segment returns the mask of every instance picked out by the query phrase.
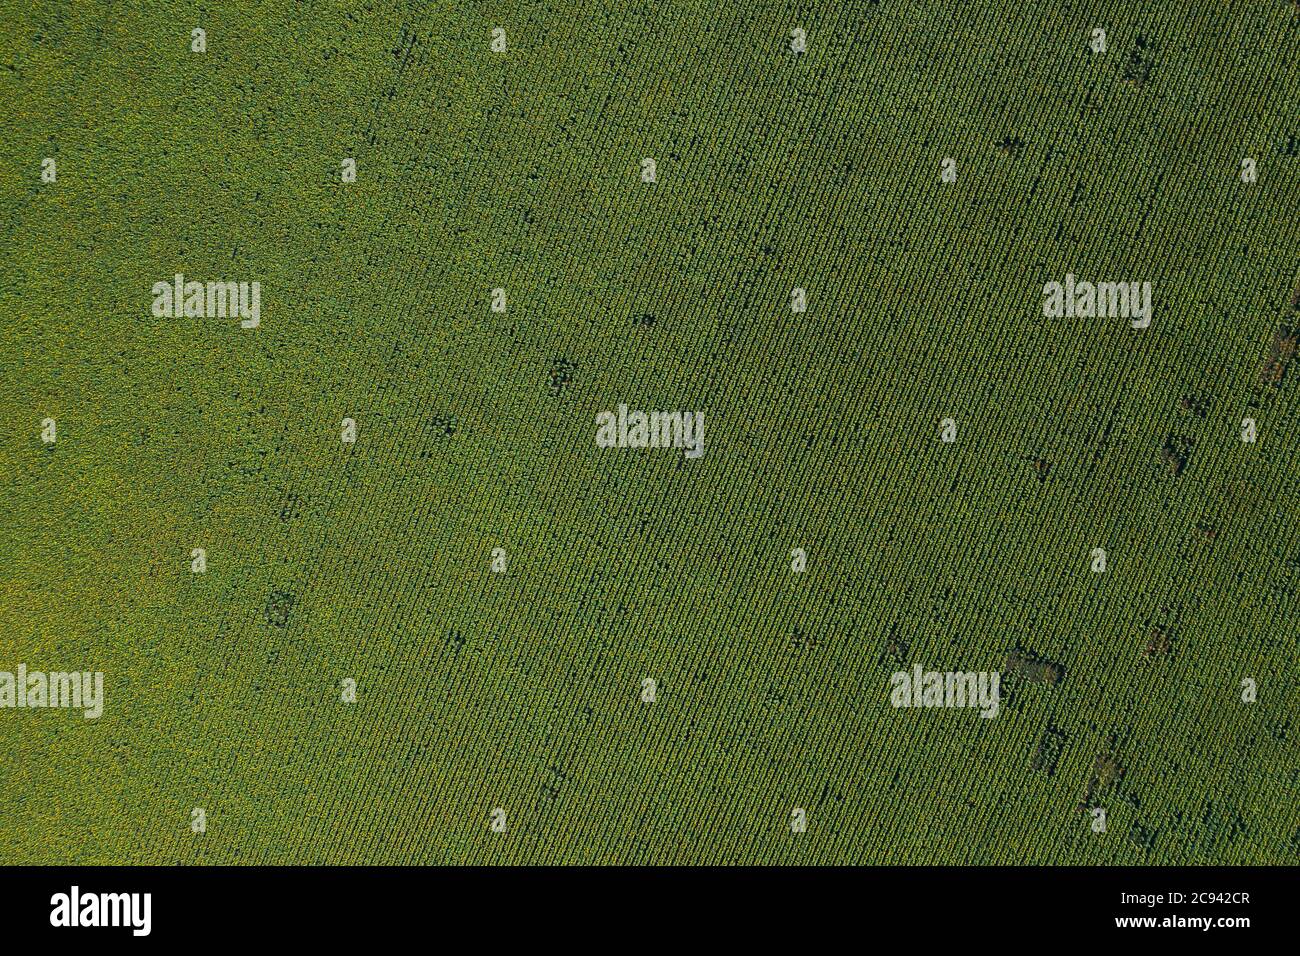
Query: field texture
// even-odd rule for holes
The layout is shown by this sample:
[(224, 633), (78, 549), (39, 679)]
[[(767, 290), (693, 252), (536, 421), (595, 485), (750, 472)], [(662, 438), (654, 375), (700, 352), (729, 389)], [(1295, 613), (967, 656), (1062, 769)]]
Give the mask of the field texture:
[[(708, 3), (0, 2), (0, 670), (103, 672), (103, 712), (0, 705), (0, 863), (896, 863), (1171, 864), (1300, 863), (1300, 5), (1289, 0)], [(619, 407), (703, 412), (706, 453), (598, 447), (596, 414)], [(1044, 318), (1044, 285), (1067, 276), (1153, 284), (1150, 327), (1113, 316)], [(891, 676), (914, 669), (1000, 673), (1000, 710), (892, 707)], [(153, 286), (174, 277), (260, 283), (260, 319), (155, 314)]]

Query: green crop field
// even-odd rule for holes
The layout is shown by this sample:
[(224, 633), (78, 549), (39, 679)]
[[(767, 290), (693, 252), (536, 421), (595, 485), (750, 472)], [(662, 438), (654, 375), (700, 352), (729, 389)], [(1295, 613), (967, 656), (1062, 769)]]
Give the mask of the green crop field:
[[(1300, 864), (1300, 5), (1292, 0), (858, 0), (837, 4), (744, 3), (78, 2), (0, 0), (0, 809), (0, 863)], [(697, 449), (602, 447), (597, 417), (623, 407), (693, 414)], [(1046, 286), (1070, 281), (1150, 283), (1149, 325), (1116, 312), (1046, 316)], [(918, 671), (996, 676), (996, 708), (895, 706), (894, 677)], [(103, 674), (99, 714), (32, 696), (31, 673)], [(185, 283), (257, 283), (257, 313), (213, 310), (212, 287)]]

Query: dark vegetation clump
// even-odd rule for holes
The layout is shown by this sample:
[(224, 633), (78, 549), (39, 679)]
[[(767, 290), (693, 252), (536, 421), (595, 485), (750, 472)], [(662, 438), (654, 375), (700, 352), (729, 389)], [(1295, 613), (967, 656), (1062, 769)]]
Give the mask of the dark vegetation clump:
[(1213, 402), (1212, 396), (1201, 394), (1189, 394), (1181, 399), (1180, 406), (1183, 410), (1200, 419), (1205, 419)]
[(1147, 643), (1143, 655), (1150, 657), (1166, 657), (1171, 651), (1171, 633), (1169, 629), (1163, 626), (1155, 626), (1149, 631)]
[(267, 622), (273, 626), (283, 628), (288, 624), (295, 601), (294, 595), (286, 591), (277, 590), (270, 593), (265, 606), (265, 615)]
[(1149, 853), (1154, 849), (1157, 835), (1157, 831), (1135, 820), (1130, 828), (1128, 835), (1130, 840), (1145, 852)]
[(1106, 790), (1117, 785), (1123, 779), (1124, 771), (1113, 752), (1114, 742), (1113, 739), (1104, 751), (1096, 755), (1080, 809), (1086, 809), (1094, 805), (1096, 798)]
[(459, 424), (455, 418), (444, 415), (432, 416), (428, 423), (429, 440), (423, 443), (418, 456), (424, 460), (432, 458), (435, 454), (429, 445), (450, 441), (452, 437), (459, 432)]
[(566, 385), (570, 384), (577, 369), (576, 363), (566, 358), (558, 357), (553, 360), (549, 373), (548, 386), (552, 396), (559, 396)]
[(820, 641), (816, 635), (811, 635), (799, 628), (795, 628), (791, 640), (792, 645), (796, 650), (815, 649), (820, 645)]
[(541, 808), (549, 807), (557, 802), (565, 785), (570, 779), (569, 774), (557, 766), (550, 766), (546, 778), (539, 788), (537, 798), (537, 805)]
[(1247, 823), (1235, 806), (1217, 804), (1208, 800), (1202, 810), (1201, 821), (1201, 835), (1197, 842), (1201, 849), (1207, 853), (1213, 853), (1218, 848), (1234, 842), (1249, 829)]
[(1068, 738), (1063, 731), (1049, 723), (1043, 732), (1035, 749), (1031, 762), (1031, 769), (1045, 773), (1049, 777), (1054, 775), (1061, 755)]
[(1172, 435), (1166, 439), (1161, 448), (1159, 457), (1162, 465), (1176, 477), (1181, 475), (1186, 468), (1190, 458), (1192, 447), (1192, 439), (1180, 436)]
[(1155, 49), (1153, 41), (1144, 35), (1139, 35), (1136, 40), (1135, 46), (1130, 52), (1124, 66), (1122, 77), (1123, 81), (1139, 87), (1145, 87), (1150, 83), (1155, 67)]
[(283, 522), (289, 522), (299, 517), (301, 513), (301, 499), (296, 493), (288, 492), (283, 500), (281, 508), (279, 512), (279, 519)]
[[(1270, 343), (1268, 354), (1261, 372), (1261, 380), (1264, 385), (1280, 386), (1300, 344), (1300, 329), (1285, 324), (1280, 326)], [(1300, 303), (1300, 290), (1297, 290), (1297, 303)]]
[(1017, 136), (1006, 135), (994, 145), (1001, 152), (1014, 158), (1019, 156), (1023, 153), (1025, 145), (1023, 139)]
[(1028, 683), (1054, 685), (1060, 682), (1065, 672), (1063, 666), (1058, 663), (1045, 659), (1030, 651), (1017, 647), (1009, 652), (1003, 669), (1008, 676), (1017, 677)]
[(1162, 659), (1170, 655), (1177, 636), (1177, 622), (1179, 615), (1179, 608), (1167, 605), (1160, 607), (1157, 613), (1150, 616), (1145, 620), (1146, 635), (1143, 650), (1143, 655), (1150, 658)]
[(880, 663), (887, 664), (902, 665), (906, 663), (909, 649), (907, 642), (892, 633), (886, 642), (885, 647), (880, 659)]

